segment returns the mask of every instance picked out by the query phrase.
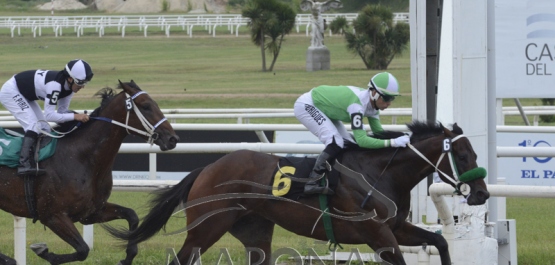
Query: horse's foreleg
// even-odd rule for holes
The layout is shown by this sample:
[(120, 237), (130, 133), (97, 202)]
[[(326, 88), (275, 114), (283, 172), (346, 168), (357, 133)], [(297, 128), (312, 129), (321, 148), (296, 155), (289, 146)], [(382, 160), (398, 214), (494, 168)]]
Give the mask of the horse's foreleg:
[(72, 221), (64, 214), (59, 214), (48, 218), (44, 218), (40, 220), (46, 220), (42, 223), (49, 228), (63, 240), (74, 248), (77, 252), (70, 254), (58, 254), (50, 253), (46, 244), (35, 244), (31, 246), (32, 250), (40, 257), (52, 264), (60, 264), (77, 261), (84, 261), (87, 257), (89, 253), (89, 248)]
[(386, 226), (381, 226), (374, 231), (369, 233), (367, 236), (369, 239), (368, 246), (372, 248), (375, 252), (376, 257), (382, 260), (382, 264), (407, 265), (400, 250), (399, 245), (392, 231)]
[[(84, 219), (81, 223), (86, 224), (102, 223), (107, 222), (118, 219), (125, 219), (128, 223), (130, 231), (135, 230), (137, 228), (139, 221), (138, 217), (135, 211), (129, 208), (124, 207), (119, 205), (107, 202), (101, 212), (99, 212)], [(129, 242), (126, 248), (126, 257), (123, 261), (122, 259), (119, 264), (124, 265), (132, 264), (133, 260), (138, 253), (138, 248), (136, 244)]]
[(446, 265), (450, 265), (451, 261), (450, 256), (448, 250), (448, 245), (446, 240), (441, 235), (431, 232), (427, 231), (412, 224), (408, 222), (404, 222), (398, 229), (393, 232), (397, 240), (400, 245), (413, 246), (420, 246), (424, 244), (431, 245), (435, 246), (438, 250), (440, 255), (441, 264)]

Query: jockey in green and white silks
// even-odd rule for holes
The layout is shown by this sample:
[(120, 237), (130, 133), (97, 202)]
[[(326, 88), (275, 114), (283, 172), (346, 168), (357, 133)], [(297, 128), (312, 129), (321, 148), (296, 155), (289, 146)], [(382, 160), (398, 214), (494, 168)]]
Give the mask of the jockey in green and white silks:
[[(398, 138), (386, 140), (369, 137), (364, 129), (363, 117), (366, 117), (373, 132), (383, 131), (379, 118), (379, 111), (388, 108), (391, 104), (395, 97), (399, 95), (399, 87), (397, 79), (391, 73), (381, 72), (372, 77), (366, 89), (352, 86), (319, 86), (300, 96), (294, 104), (294, 113), (298, 120), (304, 125), (326, 145), (325, 149), (319, 156), (314, 167), (313, 171), (309, 177), (312, 180), (305, 185), (305, 194), (312, 194), (318, 193), (327, 194), (333, 194), (332, 190), (327, 187), (320, 187), (317, 182), (326, 170), (326, 163), (331, 163), (339, 152), (345, 146), (344, 141), (349, 141), (365, 148), (375, 149), (389, 147), (405, 147), (409, 141), (409, 136), (402, 136)], [(354, 138), (347, 132), (342, 122), (350, 122)]]

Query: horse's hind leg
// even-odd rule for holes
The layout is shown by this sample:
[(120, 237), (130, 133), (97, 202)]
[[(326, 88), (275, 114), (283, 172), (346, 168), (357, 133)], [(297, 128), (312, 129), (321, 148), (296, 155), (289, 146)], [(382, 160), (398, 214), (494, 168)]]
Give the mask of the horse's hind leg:
[[(250, 261), (246, 264), (258, 264), (265, 265), (270, 264), (271, 256), (271, 246), (274, 227), (274, 223), (258, 215), (248, 215), (243, 217), (237, 221), (229, 232), (241, 242), (249, 252)], [(262, 253), (257, 252), (261, 249)]]
[(202, 215), (187, 214), (187, 221), (189, 225), (197, 220), (197, 215), (201, 221), (201, 222), (188, 231), (186, 239), (183, 245), (177, 254), (178, 263), (175, 261), (169, 264), (191, 264), (198, 259), (198, 254), (202, 254), (222, 237), (233, 225), (237, 219), (237, 215), (232, 211), (218, 214), (202, 220)]
[(1, 253), (0, 254), (0, 264), (3, 265), (15, 265), (17, 264), (15, 260)]
[[(124, 207), (116, 204), (110, 203), (106, 203), (102, 211), (86, 218), (85, 220), (81, 221), (81, 223), (86, 224), (102, 223), (111, 221), (117, 219), (123, 219), (127, 220), (129, 226), (129, 230), (131, 231), (136, 229), (138, 225), (139, 221), (138, 217), (135, 211), (129, 208)], [(122, 259), (119, 264), (126, 265), (132, 264), (133, 260), (138, 253), (138, 249), (137, 244), (128, 243), (126, 250), (126, 257), (123, 261)]]
[(447, 241), (441, 235), (428, 231), (427, 231), (408, 222), (404, 222), (399, 228), (394, 231), (394, 234), (397, 240), (400, 245), (413, 246), (420, 246), (425, 243), (429, 246), (433, 245), (437, 248), (440, 255), (441, 264), (446, 265), (450, 265), (451, 263), (450, 255), (449, 254)]

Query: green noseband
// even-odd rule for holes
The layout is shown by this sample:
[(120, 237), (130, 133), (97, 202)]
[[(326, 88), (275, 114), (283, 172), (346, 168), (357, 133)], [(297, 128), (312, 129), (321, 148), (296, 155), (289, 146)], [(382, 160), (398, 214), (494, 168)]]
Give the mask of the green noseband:
[(482, 179), (486, 177), (487, 176), (487, 172), (485, 168), (481, 167), (477, 167), (475, 168), (470, 170), (464, 173), (459, 177), (459, 181), (463, 182), (467, 182), (478, 179)]

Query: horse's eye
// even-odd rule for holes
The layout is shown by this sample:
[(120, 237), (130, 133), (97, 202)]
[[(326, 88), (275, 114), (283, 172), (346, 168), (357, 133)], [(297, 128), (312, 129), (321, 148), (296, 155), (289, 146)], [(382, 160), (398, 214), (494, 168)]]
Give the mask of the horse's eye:
[(149, 104), (145, 104), (141, 105), (141, 108), (146, 111), (150, 111), (151, 109), (151, 105)]
[(459, 160), (466, 161), (466, 156), (464, 155), (460, 155), (458, 156)]

